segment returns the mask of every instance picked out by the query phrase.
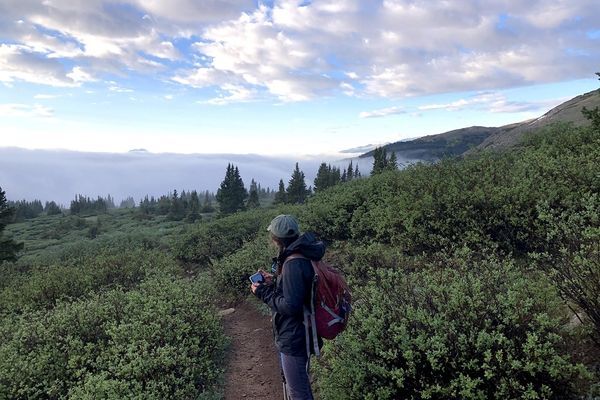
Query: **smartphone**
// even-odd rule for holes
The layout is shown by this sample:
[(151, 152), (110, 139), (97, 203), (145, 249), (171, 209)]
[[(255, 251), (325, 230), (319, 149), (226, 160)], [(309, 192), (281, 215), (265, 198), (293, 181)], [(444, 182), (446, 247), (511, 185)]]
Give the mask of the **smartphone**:
[(250, 281), (254, 284), (255, 283), (260, 283), (264, 282), (264, 278), (262, 274), (259, 272), (257, 272), (249, 277)]

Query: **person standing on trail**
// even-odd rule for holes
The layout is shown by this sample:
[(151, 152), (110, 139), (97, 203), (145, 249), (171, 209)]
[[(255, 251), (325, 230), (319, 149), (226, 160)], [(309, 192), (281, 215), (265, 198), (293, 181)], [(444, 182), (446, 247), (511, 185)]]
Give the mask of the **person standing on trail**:
[[(279, 215), (273, 219), (267, 229), (270, 233), (270, 240), (279, 249), (278, 256), (274, 259), (275, 275), (263, 271), (259, 271), (263, 276), (263, 282), (252, 284), (251, 291), (271, 308), (275, 342), (280, 354), (280, 359), (284, 380), (284, 389), (292, 400), (313, 399), (308, 373), (310, 354), (314, 352), (309, 345), (313, 340), (304, 312), (311, 307), (312, 287), (315, 274), (310, 260), (318, 261), (325, 255), (325, 245), (311, 233), (300, 234), (298, 221), (292, 215)], [(319, 347), (323, 344), (321, 338), (317, 338)]]

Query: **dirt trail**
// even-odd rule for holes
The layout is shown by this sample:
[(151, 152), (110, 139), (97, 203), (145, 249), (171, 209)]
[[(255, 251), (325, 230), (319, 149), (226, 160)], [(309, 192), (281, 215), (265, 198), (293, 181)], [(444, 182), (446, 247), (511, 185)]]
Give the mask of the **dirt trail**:
[(279, 364), (277, 358), (277, 353), (273, 341), (270, 317), (261, 314), (254, 305), (248, 302), (244, 302), (237, 305), (234, 312), (223, 317), (224, 326), (226, 335), (232, 339), (225, 380), (225, 400), (256, 399), (283, 399)]

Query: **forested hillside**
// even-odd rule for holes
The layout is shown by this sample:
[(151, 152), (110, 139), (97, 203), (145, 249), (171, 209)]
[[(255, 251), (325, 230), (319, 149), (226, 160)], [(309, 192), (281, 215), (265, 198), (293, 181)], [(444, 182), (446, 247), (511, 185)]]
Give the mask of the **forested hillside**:
[[(354, 311), (348, 330), (324, 347), (324, 356), (312, 366), (320, 399), (542, 399), (583, 398), (600, 395), (600, 136), (600, 124), (590, 127), (555, 125), (528, 137), (511, 151), (476, 154), (427, 165), (418, 164), (401, 171), (386, 170), (371, 177), (355, 179), (321, 190), (301, 205), (270, 206), (219, 217), (213, 215), (198, 222), (168, 221), (163, 215), (138, 219), (132, 209), (97, 217), (46, 216), (8, 227), (10, 235), (27, 244), (20, 260), (0, 265), (0, 398), (218, 398), (226, 343), (214, 306), (226, 301), (243, 300), (248, 294), (247, 275), (269, 265), (273, 253), (264, 228), (277, 213), (296, 214), (304, 230), (313, 230), (330, 246), (326, 258), (345, 272), (353, 289)], [(93, 238), (86, 233), (95, 222), (103, 229)], [(43, 234), (63, 227), (51, 244)]]

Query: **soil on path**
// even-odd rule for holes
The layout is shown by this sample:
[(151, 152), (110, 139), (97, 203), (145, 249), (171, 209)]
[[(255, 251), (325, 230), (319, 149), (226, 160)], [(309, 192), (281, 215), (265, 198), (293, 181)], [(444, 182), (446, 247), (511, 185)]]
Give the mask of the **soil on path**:
[(225, 379), (225, 391), (224, 396), (225, 400), (255, 399), (268, 400), (282, 399), (282, 387), (279, 363), (277, 357), (277, 353), (273, 340), (270, 317), (260, 313), (256, 306), (247, 301), (237, 305), (234, 312), (223, 317), (224, 326), (226, 335), (231, 338), (231, 344)]

